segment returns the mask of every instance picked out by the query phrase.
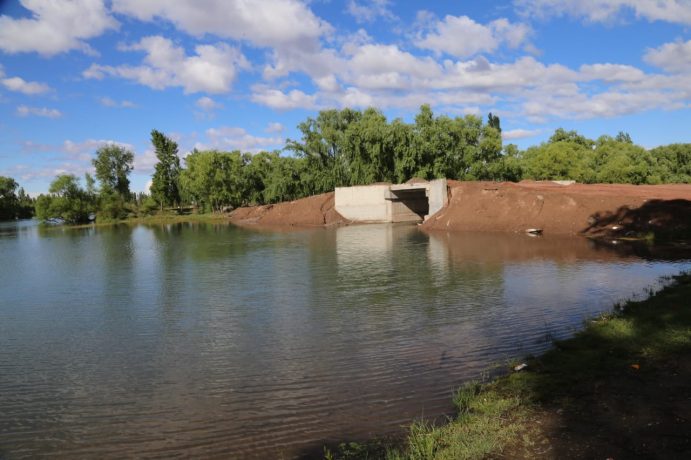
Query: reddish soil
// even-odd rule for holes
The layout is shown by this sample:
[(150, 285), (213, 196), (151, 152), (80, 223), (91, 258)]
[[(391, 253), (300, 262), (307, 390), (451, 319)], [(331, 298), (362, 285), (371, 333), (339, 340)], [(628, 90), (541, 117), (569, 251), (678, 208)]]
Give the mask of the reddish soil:
[(573, 234), (582, 233), (593, 237), (614, 236), (637, 236), (648, 231), (680, 234), (691, 230), (691, 185), (679, 184), (648, 186), (640, 186), (616, 184), (583, 184), (561, 185), (551, 182), (539, 182), (525, 181), (518, 183), (472, 182), (449, 181), (449, 205), (430, 218), (422, 227), (430, 230), (520, 232), (533, 228), (538, 228), (549, 234)]
[(332, 226), (349, 222), (334, 210), (335, 203), (334, 192), (330, 192), (293, 201), (269, 205), (239, 208), (230, 213), (231, 222), (243, 225), (251, 224), (277, 226)]
[[(593, 237), (640, 237), (652, 232), (657, 236), (691, 235), (691, 185), (679, 184), (648, 186), (612, 184), (583, 184), (561, 185), (551, 182), (539, 182), (525, 181), (518, 183), (478, 182), (462, 182), (449, 180), (449, 204), (423, 224), (423, 228), (430, 230), (489, 232), (523, 232), (527, 229), (537, 228), (548, 234), (583, 234)], [(329, 226), (347, 224), (347, 220), (334, 210), (334, 191), (324, 194), (272, 205), (239, 208), (230, 214), (231, 222), (242, 225), (251, 224), (273, 226)]]

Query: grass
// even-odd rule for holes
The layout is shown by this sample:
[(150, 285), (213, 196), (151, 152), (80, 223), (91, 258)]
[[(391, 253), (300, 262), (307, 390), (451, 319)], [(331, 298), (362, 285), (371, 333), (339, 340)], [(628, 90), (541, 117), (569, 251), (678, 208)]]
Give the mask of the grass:
[(196, 222), (200, 223), (225, 222), (229, 221), (227, 214), (217, 213), (189, 214), (167, 213), (164, 212), (146, 216), (134, 216), (123, 219), (105, 220), (100, 220), (93, 223), (74, 225), (67, 225), (47, 226), (44, 228), (66, 228), (73, 229), (97, 227), (103, 227), (122, 224), (131, 225), (143, 224), (158, 225), (181, 223)]
[(372, 450), (366, 444), (344, 450), (325, 451), (328, 459), (368, 459), (405, 460), (507, 458), (591, 458), (652, 456), (662, 458), (683, 458), (691, 452), (691, 433), (686, 418), (675, 413), (688, 408), (691, 400), (688, 384), (691, 373), (691, 273), (674, 277), (673, 283), (643, 301), (631, 301), (619, 306), (615, 311), (592, 320), (573, 338), (555, 343), (553, 348), (542, 356), (528, 360), (528, 369), (511, 373), (487, 383), (470, 382), (456, 391), (453, 398), (458, 414), (446, 423), (436, 426), (423, 420), (413, 423), (402, 441)]

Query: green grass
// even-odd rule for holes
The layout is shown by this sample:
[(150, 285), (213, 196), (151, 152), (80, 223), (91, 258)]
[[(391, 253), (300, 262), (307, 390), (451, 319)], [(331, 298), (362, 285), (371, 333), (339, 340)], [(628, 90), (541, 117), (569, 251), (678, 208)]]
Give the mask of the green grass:
[(68, 228), (72, 229), (96, 227), (103, 227), (122, 224), (131, 225), (143, 224), (158, 225), (181, 223), (229, 222), (228, 215), (220, 213), (188, 214), (181, 214), (165, 212), (147, 216), (130, 217), (123, 219), (118, 219), (110, 220), (100, 219), (94, 223), (75, 225), (69, 225), (45, 226), (45, 228)]
[[(346, 459), (381, 458), (389, 460), (476, 459), (501, 456), (508, 445), (515, 451), (533, 448), (541, 434), (536, 419), (549, 407), (551, 412), (574, 409), (583, 410), (583, 396), (605, 382), (626, 382), (643, 376), (654, 383), (666, 378), (663, 368), (671, 361), (690, 358), (691, 349), (691, 274), (684, 274), (676, 277), (670, 286), (642, 301), (632, 301), (618, 307), (615, 312), (590, 321), (583, 330), (568, 340), (556, 342), (554, 347), (542, 356), (530, 359), (526, 371), (511, 373), (486, 384), (471, 382), (458, 389), (453, 398), (458, 415), (439, 426), (423, 421), (414, 422), (409, 428), (406, 437), (395, 445), (369, 450), (366, 444), (346, 451), (326, 452), (328, 459)], [(668, 398), (668, 394), (659, 394), (658, 398)]]

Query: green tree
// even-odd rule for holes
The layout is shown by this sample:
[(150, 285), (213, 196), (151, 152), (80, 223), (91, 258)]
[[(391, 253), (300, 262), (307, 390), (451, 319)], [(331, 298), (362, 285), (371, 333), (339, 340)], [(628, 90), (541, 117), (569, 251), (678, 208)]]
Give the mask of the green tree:
[(0, 176), (0, 220), (9, 220), (17, 217), (17, 211), (19, 204), (17, 194), (18, 184), (13, 178)]
[(100, 183), (102, 192), (114, 191), (121, 196), (125, 201), (130, 199), (129, 181), (128, 177), (133, 168), (134, 154), (129, 150), (121, 146), (113, 144), (108, 144), (99, 148), (96, 153), (96, 158), (92, 160), (96, 177)]
[(41, 220), (45, 221), (57, 218), (62, 219), (68, 223), (75, 224), (88, 222), (91, 214), (95, 211), (95, 204), (92, 197), (88, 194), (86, 190), (82, 189), (76, 176), (69, 174), (58, 175), (50, 185), (49, 191), (49, 195), (40, 195), (36, 202), (36, 214)]
[(487, 125), (492, 128), (496, 129), (499, 133), (501, 133), (501, 129), (500, 120), (498, 116), (494, 115), (490, 112), (488, 115), (488, 120)]
[[(182, 191), (186, 194), (195, 202), (204, 208), (213, 211), (218, 211), (227, 206), (237, 207), (248, 203), (250, 194), (250, 188), (246, 177), (245, 164), (249, 159), (239, 152), (197, 151), (195, 150), (186, 157), (185, 161), (187, 167), (180, 173), (180, 183)], [(254, 187), (260, 187), (255, 182)]]
[(161, 210), (166, 206), (177, 206), (180, 202), (179, 180), (180, 170), (180, 163), (178, 155), (178, 144), (157, 130), (152, 130), (151, 135), (151, 141), (154, 147), (158, 161), (155, 167), (155, 171), (152, 178), (151, 193), (154, 198), (160, 205)]
[(621, 131), (620, 131), (615, 138), (616, 141), (624, 143), (633, 144), (633, 142), (629, 134), (625, 132)]

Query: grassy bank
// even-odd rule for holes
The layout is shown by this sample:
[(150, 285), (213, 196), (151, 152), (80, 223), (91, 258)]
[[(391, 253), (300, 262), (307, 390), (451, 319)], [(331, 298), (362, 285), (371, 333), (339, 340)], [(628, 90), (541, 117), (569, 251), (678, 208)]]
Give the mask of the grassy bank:
[(228, 215), (223, 213), (186, 214), (170, 213), (159, 213), (153, 215), (133, 217), (122, 219), (105, 220), (101, 219), (91, 223), (74, 225), (44, 225), (45, 228), (68, 228), (72, 229), (98, 227), (103, 227), (122, 224), (131, 225), (145, 224), (152, 225), (160, 225), (180, 223), (215, 223), (213, 222), (225, 223), (229, 222)]
[(439, 427), (420, 422), (411, 425), (406, 439), (395, 445), (379, 442), (366, 445), (350, 443), (325, 451), (325, 457), (331, 459), (383, 458), (391, 459), (541, 458), (690, 458), (691, 452), (691, 293), (691, 273), (675, 277), (672, 284), (644, 301), (630, 302), (617, 307), (615, 312), (590, 321), (574, 338), (556, 343), (552, 350), (541, 356), (527, 361), (527, 368), (487, 383), (470, 383), (457, 391), (453, 399), (459, 413), (455, 417)]

